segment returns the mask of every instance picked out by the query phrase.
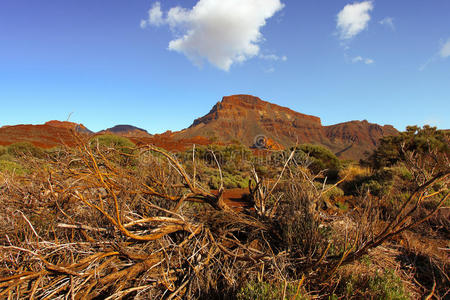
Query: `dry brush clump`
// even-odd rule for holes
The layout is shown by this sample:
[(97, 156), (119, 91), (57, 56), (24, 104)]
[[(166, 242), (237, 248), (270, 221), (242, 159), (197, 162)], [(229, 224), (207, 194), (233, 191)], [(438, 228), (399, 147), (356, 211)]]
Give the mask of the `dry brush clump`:
[[(83, 299), (156, 298), (246, 298), (246, 284), (253, 282), (275, 283), (281, 288), (277, 296), (297, 299), (308, 294), (323, 297), (329, 296), (336, 272), (343, 265), (351, 263), (389, 239), (430, 217), (448, 197), (448, 190), (443, 188), (433, 193), (428, 193), (431, 186), (438, 182), (447, 187), (449, 173), (439, 173), (415, 191), (391, 221), (382, 223), (376, 216), (376, 205), (369, 204), (358, 214), (339, 216), (329, 216), (319, 208), (328, 187), (318, 188), (313, 175), (290, 155), (277, 178), (270, 180), (259, 178), (256, 170), (249, 191), (255, 209), (239, 212), (233, 211), (223, 199), (223, 188), (214, 194), (196, 180), (194, 159), (192, 175), (187, 173), (180, 162), (164, 150), (151, 146), (124, 150), (86, 141), (79, 137), (77, 147), (56, 150), (45, 157), (22, 157), (21, 163), (33, 172), (25, 176), (3, 176), (0, 185), (1, 206), (0, 213), (0, 297), (52, 299), (59, 298)], [(439, 197), (440, 201), (435, 208), (419, 220), (410, 218), (425, 198)], [(335, 230), (340, 221), (346, 224), (345, 230)]]

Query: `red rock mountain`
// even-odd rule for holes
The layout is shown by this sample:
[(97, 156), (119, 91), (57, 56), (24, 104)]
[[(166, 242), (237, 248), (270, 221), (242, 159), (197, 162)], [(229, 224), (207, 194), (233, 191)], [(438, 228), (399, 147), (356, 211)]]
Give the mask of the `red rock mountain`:
[(380, 138), (387, 135), (397, 134), (398, 132), (395, 128), (389, 125), (382, 126), (364, 121), (354, 121), (328, 126), (322, 126), (320, 118), (296, 112), (288, 108), (279, 106), (250, 95), (232, 95), (234, 96), (223, 97), (222, 101), (217, 103), (208, 114), (195, 120), (190, 127), (173, 134), (174, 139), (183, 139), (201, 136), (214, 140), (225, 142), (239, 141), (245, 145), (250, 146), (257, 144), (259, 138), (263, 136), (274, 144), (289, 147), (296, 144), (309, 143), (324, 145), (329, 148), (341, 158), (350, 159), (360, 159), (368, 151), (374, 150)]
[(71, 146), (75, 144), (75, 139), (72, 130), (76, 131), (83, 134), (91, 134), (91, 131), (81, 124), (64, 121), (49, 121), (42, 125), (30, 125), (28, 124), (24, 125), (4, 126), (0, 128), (0, 145), (7, 145), (18, 142), (29, 142), (37, 146), (44, 148), (50, 148), (64, 144)]
[[(346, 159), (359, 159), (363, 157), (365, 152), (375, 149), (380, 138), (384, 136), (398, 134), (397, 130), (389, 125), (382, 126), (364, 121), (352, 121), (329, 126), (322, 126), (320, 118), (296, 112), (288, 108), (279, 106), (250, 95), (236, 95), (225, 97), (213, 107), (209, 113), (202, 117), (195, 120), (189, 128), (176, 132), (167, 132), (163, 134), (150, 135), (146, 130), (129, 125), (119, 125), (98, 133), (109, 133), (126, 136), (139, 145), (152, 144), (170, 151), (179, 151), (187, 149), (194, 144), (227, 143), (238, 142), (250, 147), (256, 147), (264, 145), (272, 149), (283, 149), (297, 144), (308, 143), (324, 145), (330, 149), (340, 157)], [(42, 125), (25, 125), (5, 126), (0, 128), (0, 145), (6, 145), (17, 142), (28, 141), (38, 146), (48, 148), (63, 144), (72, 145), (74, 141), (72, 129), (84, 134), (94, 134), (81, 124), (57, 121), (50, 121)]]

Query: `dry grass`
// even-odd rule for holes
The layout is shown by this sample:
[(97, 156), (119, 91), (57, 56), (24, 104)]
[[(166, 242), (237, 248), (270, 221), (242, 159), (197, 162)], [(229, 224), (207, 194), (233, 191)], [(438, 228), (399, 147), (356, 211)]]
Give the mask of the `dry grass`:
[[(416, 190), (393, 219), (383, 223), (378, 217), (377, 207), (370, 198), (362, 199), (366, 204), (363, 210), (342, 216), (330, 216), (320, 210), (317, 204), (326, 190), (314, 184), (314, 177), (305, 168), (298, 168), (287, 161), (279, 177), (267, 184), (254, 172), (254, 181), (249, 190), (256, 209), (239, 213), (229, 208), (222, 198), (222, 188), (216, 196), (194, 179), (172, 155), (158, 148), (147, 146), (128, 153), (120, 153), (113, 149), (90, 146), (80, 139), (77, 147), (64, 149), (54, 153), (48, 159), (26, 157), (22, 162), (33, 174), (23, 177), (3, 174), (0, 184), (0, 262), (0, 298), (85, 299), (222, 298), (233, 297), (249, 282), (276, 283), (284, 287), (283, 299), (288, 286), (295, 286), (296, 296), (301, 292), (318, 297), (330, 296), (342, 266), (350, 265), (382, 244), (430, 217), (440, 205), (419, 219), (410, 218), (425, 198), (436, 197), (441, 204), (448, 198), (448, 190), (443, 190), (431, 196), (425, 193), (438, 181), (448, 186), (448, 174), (439, 174)], [(116, 156), (129, 156), (136, 160), (134, 165), (121, 165)], [(345, 225), (345, 231), (335, 225), (340, 222)]]

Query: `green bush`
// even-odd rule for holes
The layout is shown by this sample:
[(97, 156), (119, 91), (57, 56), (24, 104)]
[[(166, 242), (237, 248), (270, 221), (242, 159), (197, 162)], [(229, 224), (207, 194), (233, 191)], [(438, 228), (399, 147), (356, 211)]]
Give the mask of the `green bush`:
[[(311, 171), (316, 174), (320, 172), (325, 170), (324, 175), (333, 180), (337, 178), (340, 170), (342, 166), (340, 161), (335, 154), (328, 149), (322, 146), (318, 145), (304, 144), (299, 146), (296, 150), (294, 157), (294, 161), (300, 164), (306, 163)], [(280, 152), (272, 155), (272, 159), (281, 162), (283, 165), (285, 161), (289, 156), (294, 147), (289, 150)]]
[(322, 191), (323, 188), (326, 193), (323, 194), (323, 197), (328, 200), (329, 199), (336, 199), (336, 198), (344, 196), (344, 191), (338, 187), (330, 184), (326, 185), (323, 187), (323, 184), (319, 182), (314, 182), (315, 187), (318, 191)]
[(29, 173), (30, 172), (21, 165), (16, 162), (9, 160), (5, 160), (1, 159), (1, 158), (5, 156), (0, 157), (0, 174), (1, 173), (6, 173), (20, 175), (25, 175)]
[[(298, 300), (309, 299), (303, 295), (301, 290), (297, 296), (297, 286), (292, 283), (288, 283), (285, 290), (284, 283), (278, 283), (256, 282), (248, 282), (245, 286), (241, 288), (237, 295), (237, 299), (242, 300), (257, 300), (276, 299), (292, 299)], [(285, 298), (283, 298), (284, 294)]]
[[(356, 274), (342, 280), (341, 288), (345, 289), (344, 292), (348, 298), (354, 298), (375, 299), (398, 300), (403, 300), (412, 299), (408, 292), (404, 289), (402, 281), (392, 270), (386, 270), (381, 272), (377, 271), (376, 275), (364, 276)], [(363, 262), (366, 266), (370, 266), (371, 263), (370, 258), (365, 258)]]
[[(380, 139), (378, 148), (372, 153), (364, 163), (371, 165), (375, 169), (392, 166), (398, 163), (407, 161), (406, 152), (414, 153), (427, 169), (436, 168), (446, 168), (445, 161), (450, 157), (449, 133), (443, 130), (437, 130), (437, 128), (426, 125), (422, 128), (415, 126), (408, 126), (406, 131), (394, 136), (388, 136)], [(434, 152), (438, 154), (431, 154)]]
[(342, 185), (342, 187), (346, 194), (355, 195), (369, 191), (372, 195), (380, 197), (387, 195), (390, 191), (393, 185), (394, 181), (394, 175), (393, 171), (389, 168), (384, 168), (376, 171), (375, 173), (367, 175), (359, 175), (355, 176), (353, 180), (344, 182)]
[[(222, 176), (223, 176), (223, 182), (224, 188), (230, 189), (231, 188), (247, 188), (248, 186), (248, 178), (245, 178), (239, 175), (235, 175), (224, 172)], [(219, 174), (213, 174), (215, 175), (210, 175), (209, 178), (208, 184), (211, 189), (217, 189), (219, 188), (221, 183)]]
[(44, 151), (40, 148), (39, 148), (28, 142), (19, 142), (9, 145), (7, 148), (7, 153), (13, 156), (17, 157), (25, 155), (26, 156), (30, 155), (37, 158), (41, 158), (44, 157)]
[(0, 145), (0, 156), (1, 156), (7, 153), (7, 147), (3, 146)]
[(410, 299), (410, 295), (406, 292), (403, 286), (402, 281), (392, 270), (388, 270), (390, 271), (386, 271), (382, 274), (377, 273), (377, 275), (369, 280), (369, 287), (371, 294), (375, 294), (377, 298), (381, 299), (398, 300), (406, 300)]
[(405, 181), (412, 181), (413, 179), (413, 175), (404, 165), (400, 164), (387, 169), (389, 170), (396, 176)]
[(330, 189), (329, 188), (331, 187), (327, 185), (326, 188), (327, 189), (329, 189), (324, 195), (327, 199), (336, 199), (340, 197), (344, 196), (344, 191), (338, 187), (334, 186)]
[(138, 159), (132, 156), (136, 153), (135, 145), (132, 141), (127, 138), (120, 136), (109, 134), (102, 135), (94, 137), (89, 141), (90, 147), (95, 150), (97, 147), (102, 151), (108, 152), (112, 149), (115, 151), (109, 152), (108, 159), (117, 163), (123, 166), (130, 165), (128, 166), (133, 166), (137, 164)]
[(109, 134), (105, 134), (99, 136), (93, 137), (90, 141), (91, 148), (92, 147), (96, 147), (97, 145), (100, 147), (104, 147), (113, 148), (123, 153), (129, 154), (133, 153), (133, 149), (136, 145), (127, 138), (120, 136)]

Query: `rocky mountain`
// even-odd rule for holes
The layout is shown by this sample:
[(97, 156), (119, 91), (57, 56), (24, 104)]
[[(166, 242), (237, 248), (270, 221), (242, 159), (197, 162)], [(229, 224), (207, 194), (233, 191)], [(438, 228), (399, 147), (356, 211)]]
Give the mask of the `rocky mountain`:
[(72, 147), (75, 143), (75, 139), (73, 134), (73, 130), (82, 134), (91, 134), (91, 131), (81, 124), (64, 121), (50, 121), (40, 125), (35, 125), (25, 124), (9, 126), (4, 126), (0, 128), (0, 145), (7, 145), (18, 142), (29, 142), (37, 146), (44, 148), (50, 148), (64, 144)]
[(52, 120), (45, 123), (44, 125), (46, 125), (54, 127), (64, 128), (68, 129), (72, 129), (80, 133), (92, 134), (93, 132), (87, 128), (82, 124), (75, 123), (71, 122), (65, 121)]
[(144, 129), (140, 128), (130, 125), (117, 125), (115, 126), (99, 132), (101, 134), (107, 133), (119, 135), (127, 137), (136, 137), (140, 138), (151, 137), (151, 135)]
[[(257, 147), (270, 145), (274, 148), (289, 147), (296, 144), (309, 143), (324, 145), (329, 148), (340, 157), (346, 159), (360, 159), (366, 151), (370, 151), (376, 148), (379, 139), (384, 136), (399, 133), (396, 129), (389, 125), (382, 126), (364, 121), (354, 121), (328, 126), (322, 126), (320, 118), (296, 112), (288, 108), (279, 106), (250, 95), (234, 95), (225, 97), (213, 107), (209, 113), (202, 117), (195, 120), (190, 127), (173, 134), (174, 139), (184, 139), (199, 136), (206, 137), (214, 141), (229, 142), (237, 141), (251, 147)], [(262, 137), (266, 140), (261, 141)]]
[[(389, 125), (382, 126), (365, 121), (352, 121), (329, 126), (323, 126), (319, 117), (296, 112), (288, 108), (271, 103), (250, 95), (235, 95), (224, 97), (221, 101), (216, 103), (208, 114), (195, 120), (190, 127), (180, 131), (151, 135), (146, 130), (130, 125), (118, 125), (99, 132), (98, 134), (108, 133), (124, 136), (129, 138), (138, 145), (152, 144), (170, 151), (179, 151), (187, 149), (194, 144), (206, 145), (212, 143), (241, 143), (249, 147), (275, 150), (284, 149), (296, 144), (309, 143), (322, 145), (327, 147), (343, 159), (353, 159), (357, 160), (363, 157), (365, 152), (374, 150), (377, 146), (379, 139), (384, 136), (398, 134), (397, 130)], [(73, 130), (83, 134), (95, 134), (81, 124), (57, 121), (50, 121), (42, 125), (25, 125), (5, 126), (0, 129), (0, 145), (7, 145), (15, 142), (28, 141), (38, 146), (48, 148), (63, 144), (70, 145), (74, 143)]]

